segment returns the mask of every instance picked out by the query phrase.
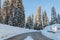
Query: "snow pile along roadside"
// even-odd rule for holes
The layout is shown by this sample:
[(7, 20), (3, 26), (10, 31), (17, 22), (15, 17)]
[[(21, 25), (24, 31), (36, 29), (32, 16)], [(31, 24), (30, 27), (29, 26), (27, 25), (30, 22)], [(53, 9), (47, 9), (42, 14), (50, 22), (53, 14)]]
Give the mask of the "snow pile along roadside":
[(51, 39), (56, 40), (60, 40), (60, 24), (56, 24), (48, 26), (46, 28), (42, 30), (42, 34), (50, 38)]
[(2, 24), (0, 24), (0, 40), (4, 39), (2, 40), (9, 38), (23, 33), (34, 32), (37, 30), (32, 30), (31, 28), (31, 30), (23, 28), (15, 27)]

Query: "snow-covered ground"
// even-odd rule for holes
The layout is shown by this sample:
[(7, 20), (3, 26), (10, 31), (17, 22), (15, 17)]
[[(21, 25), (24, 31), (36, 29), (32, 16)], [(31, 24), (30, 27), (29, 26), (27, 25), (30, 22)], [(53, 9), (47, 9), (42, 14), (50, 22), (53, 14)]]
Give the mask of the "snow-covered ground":
[(17, 35), (24, 33), (31, 32), (35, 32), (37, 30), (28, 29), (16, 27), (6, 25), (2, 24), (0, 24), (0, 40), (3, 40)]
[(34, 39), (30, 36), (26, 36), (28, 37), (25, 39), (23, 40), (32, 40)]
[[(0, 24), (0, 40), (8, 39), (9, 38), (23, 33), (34, 32), (40, 32), (41, 31), (42, 33), (42, 34), (51, 39), (58, 40), (60, 40), (60, 24), (56, 24), (45, 27), (45, 29), (41, 30), (37, 31), (35, 30), (22, 28), (16, 27), (11, 26), (3, 24)], [(34, 39), (30, 36), (28, 36), (25, 40), (31, 39), (32, 40)]]
[(48, 26), (44, 29), (42, 30), (42, 34), (50, 38), (51, 39), (56, 40), (60, 40), (60, 24), (55, 24)]

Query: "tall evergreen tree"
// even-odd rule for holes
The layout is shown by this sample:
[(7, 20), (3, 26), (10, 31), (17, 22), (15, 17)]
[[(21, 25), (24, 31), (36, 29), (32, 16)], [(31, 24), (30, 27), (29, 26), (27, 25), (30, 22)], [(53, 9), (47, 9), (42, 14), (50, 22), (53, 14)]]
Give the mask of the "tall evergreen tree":
[(33, 22), (31, 17), (30, 15), (27, 19), (26, 28), (32, 29)]
[(18, 26), (23, 27), (24, 27), (25, 23), (25, 19), (24, 8), (22, 2), (22, 0), (16, 0), (16, 11), (15, 18), (18, 24)]
[(3, 5), (4, 13), (7, 15), (3, 16), (4, 23), (7, 24), (8, 24), (9, 14), (8, 15), (9, 4), (9, 0), (4, 0), (4, 4)]
[(34, 27), (34, 15), (33, 13), (31, 19), (32, 19), (31, 23), (32, 21), (32, 30)]
[(0, 2), (0, 16), (1, 14), (1, 0)]
[(16, 0), (12, 0), (10, 1), (9, 12), (9, 19), (8, 24), (13, 26), (17, 26), (17, 24), (15, 20), (14, 19), (16, 13), (16, 9), (15, 6)]
[(42, 29), (42, 25), (41, 18), (41, 7), (39, 5), (37, 9), (37, 14), (36, 18), (35, 27), (34, 29), (38, 29), (36, 30)]
[(56, 15), (56, 11), (53, 5), (51, 12), (52, 12), (51, 15), (51, 24), (55, 24), (57, 21)]
[(42, 24), (43, 27), (47, 26), (49, 21), (47, 15), (46, 11), (45, 10), (43, 14), (42, 12), (42, 23), (43, 25)]
[[(40, 28), (38, 26), (37, 19), (36, 21), (37, 17), (37, 15), (35, 18), (34, 29), (39, 30)], [(40, 26), (40, 25), (39, 24), (39, 26)]]
[[(12, 23), (13, 26), (19, 26), (19, 27), (24, 27), (25, 24), (25, 14), (24, 14), (24, 7), (23, 7), (22, 0), (11, 0), (10, 12), (11, 14), (10, 14), (10, 18), (8, 23), (10, 24)], [(10, 23), (10, 22), (12, 22)]]
[(58, 18), (57, 19), (59, 24), (60, 22), (60, 14), (58, 14)]

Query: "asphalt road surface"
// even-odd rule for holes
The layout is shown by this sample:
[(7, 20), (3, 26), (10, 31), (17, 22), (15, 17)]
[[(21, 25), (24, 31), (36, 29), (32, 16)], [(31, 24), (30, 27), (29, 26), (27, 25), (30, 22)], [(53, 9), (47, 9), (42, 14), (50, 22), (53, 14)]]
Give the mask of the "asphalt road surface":
[(30, 33), (26, 33), (15, 36), (11, 38), (6, 39), (9, 40), (23, 40), (27, 38), (27, 36), (31, 36), (34, 40), (53, 40), (51, 39), (50, 39), (45, 36), (40, 33), (42, 32), (32, 32)]

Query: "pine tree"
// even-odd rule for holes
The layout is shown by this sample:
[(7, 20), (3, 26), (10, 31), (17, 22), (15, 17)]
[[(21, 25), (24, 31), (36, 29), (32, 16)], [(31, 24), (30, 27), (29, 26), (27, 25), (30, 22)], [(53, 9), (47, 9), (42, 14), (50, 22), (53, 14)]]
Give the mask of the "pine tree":
[(37, 15), (35, 18), (34, 29), (38, 30), (41, 29), (37, 27), (37, 19), (36, 21), (37, 17)]
[(21, 27), (24, 27), (25, 23), (25, 19), (24, 8), (22, 2), (22, 0), (16, 0), (16, 7), (15, 5), (16, 9), (15, 18), (14, 18), (18, 24), (17, 25)]
[(3, 18), (4, 14), (3, 10), (4, 11), (2, 7), (1, 10), (0, 19), (0, 23), (4, 23)]
[(60, 14), (58, 14), (58, 18), (57, 19), (59, 24), (60, 22)]
[(47, 15), (47, 14), (45, 10), (43, 14), (42, 12), (42, 25), (43, 23), (42, 27), (43, 27), (47, 26), (49, 21)]
[(56, 11), (53, 5), (52, 9), (51, 18), (51, 24), (55, 24), (57, 21), (56, 15)]
[(42, 29), (42, 25), (41, 18), (41, 8), (42, 7), (38, 6), (37, 11), (37, 13), (35, 25), (36, 25), (35, 29), (39, 29), (37, 30)]
[(3, 16), (4, 24), (8, 24), (9, 14), (8, 12), (9, 8), (9, 0), (4, 0), (3, 8), (4, 10), (5, 15)]
[(0, 2), (0, 23), (2, 23), (2, 19), (1, 21), (2, 18), (1, 13), (1, 0)]
[(44, 28), (44, 12), (42, 12), (42, 28)]
[(32, 21), (32, 30), (34, 27), (34, 16), (33, 13), (31, 19), (32, 19), (31, 23)]
[(30, 15), (27, 19), (26, 28), (32, 29), (32, 25), (33, 25), (31, 16)]
[[(25, 23), (25, 19), (24, 8), (22, 2), (22, 0), (11, 0), (10, 9), (9, 9), (11, 14), (10, 15), (9, 22), (7, 22), (11, 25), (12, 24), (14, 26), (24, 27)], [(10, 24), (10, 22), (11, 22), (11, 23)]]
[(15, 6), (16, 0), (12, 0), (10, 1), (9, 12), (9, 18), (8, 25), (17, 26), (17, 24), (15, 20), (14, 19), (15, 13), (16, 15), (16, 10)]

